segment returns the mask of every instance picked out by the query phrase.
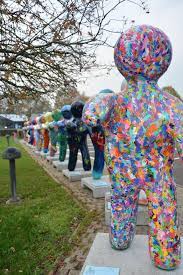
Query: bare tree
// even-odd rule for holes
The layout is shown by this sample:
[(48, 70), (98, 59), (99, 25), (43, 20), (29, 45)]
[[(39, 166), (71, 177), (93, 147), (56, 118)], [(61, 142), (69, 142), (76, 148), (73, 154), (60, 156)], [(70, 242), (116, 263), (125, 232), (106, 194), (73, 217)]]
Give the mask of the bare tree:
[(25, 99), (21, 99), (17, 100), (12, 98), (11, 97), (6, 99), (0, 100), (0, 107), (1, 113), (10, 114), (10, 113), (13, 114), (21, 115), (23, 114), (28, 116), (29, 118), (31, 115), (32, 114), (39, 114), (44, 113), (50, 111), (52, 111), (52, 106), (50, 100), (49, 101), (45, 95), (41, 95), (40, 97), (34, 98), (29, 97)]
[[(110, 15), (117, 7), (125, 2), (131, 2), (141, 7), (148, 13), (145, 1), (137, 0), (39, 0), (1, 0), (0, 19), (0, 98), (12, 98), (20, 99), (35, 95), (53, 92), (59, 89), (64, 91), (68, 91), (67, 86), (75, 86), (79, 74), (83, 71), (91, 67), (95, 62), (95, 51), (98, 46), (108, 42), (108, 35), (112, 32), (110, 28), (112, 20)], [(125, 18), (121, 19), (118, 30), (120, 33), (125, 23)]]
[(176, 97), (183, 102), (183, 99), (177, 91), (171, 86), (166, 86), (162, 88), (162, 90), (167, 92), (172, 95)]

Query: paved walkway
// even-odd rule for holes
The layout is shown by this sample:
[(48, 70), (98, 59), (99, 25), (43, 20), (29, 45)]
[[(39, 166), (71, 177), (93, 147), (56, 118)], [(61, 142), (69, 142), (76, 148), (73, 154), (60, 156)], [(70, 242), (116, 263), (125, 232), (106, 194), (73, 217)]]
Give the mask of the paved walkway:
[[(88, 228), (86, 232), (83, 233), (79, 247), (74, 247), (69, 257), (64, 260), (62, 259), (58, 259), (54, 270), (48, 275), (79, 275), (82, 267), (84, 263), (86, 257), (95, 237), (96, 233), (101, 232), (108, 232), (108, 229), (105, 223), (104, 198), (96, 199), (92, 197), (92, 193), (89, 189), (81, 187), (80, 181), (76, 182), (69, 182), (66, 177), (63, 176), (62, 172), (58, 172), (47, 160), (43, 159), (39, 156), (35, 155), (31, 148), (22, 143), (21, 143), (24, 148), (37, 163), (58, 183), (65, 187), (73, 196), (76, 199), (86, 208), (90, 211), (94, 213), (94, 217), (93, 221)], [(177, 190), (178, 203), (179, 207), (178, 209), (181, 234), (183, 237), (183, 188), (178, 185)], [(137, 234), (147, 234), (148, 226), (137, 226), (136, 231)]]

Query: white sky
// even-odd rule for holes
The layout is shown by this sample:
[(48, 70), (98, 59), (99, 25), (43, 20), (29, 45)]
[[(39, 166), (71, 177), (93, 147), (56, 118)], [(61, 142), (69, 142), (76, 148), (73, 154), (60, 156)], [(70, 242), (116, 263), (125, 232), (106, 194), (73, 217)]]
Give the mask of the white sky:
[[(129, 18), (129, 20), (135, 20), (135, 25), (143, 24), (147, 24), (152, 25), (159, 28), (165, 32), (169, 37), (173, 47), (173, 57), (172, 62), (168, 70), (159, 82), (160, 87), (172, 85), (183, 97), (183, 38), (183, 0), (148, 0), (149, 5), (150, 9), (150, 14), (146, 14), (143, 10), (132, 4), (128, 3), (124, 3), (116, 12), (118, 13), (116, 15), (119, 19), (119, 16), (123, 17), (123, 15)], [(102, 73), (98, 72), (93, 72), (89, 74), (85, 83), (80, 83), (78, 86), (79, 91), (84, 93), (89, 96), (93, 95), (97, 93), (101, 90), (107, 88), (114, 90), (115, 92), (119, 92), (121, 84), (123, 78), (117, 70), (116, 68), (111, 71), (110, 75), (102, 75), (99, 77), (95, 76)], [(104, 64), (111, 64), (113, 61), (113, 50), (114, 49), (110, 48), (103, 47), (97, 50), (97, 59), (100, 63)], [(114, 39), (113, 43), (114, 45), (119, 36), (118, 34)]]

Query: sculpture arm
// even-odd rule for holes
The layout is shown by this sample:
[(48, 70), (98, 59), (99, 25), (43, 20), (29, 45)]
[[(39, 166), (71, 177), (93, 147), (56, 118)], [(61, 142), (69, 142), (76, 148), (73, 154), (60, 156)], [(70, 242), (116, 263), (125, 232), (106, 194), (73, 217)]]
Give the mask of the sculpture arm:
[(109, 95), (101, 95), (103, 96), (98, 95), (94, 98), (93, 98), (85, 104), (83, 111), (83, 121), (88, 125), (92, 127), (93, 126), (97, 125), (99, 121), (102, 123), (108, 119), (114, 107), (116, 98), (116, 95), (112, 94), (107, 94)]
[(174, 118), (175, 124), (175, 139), (177, 151), (181, 159), (183, 160), (183, 104), (182, 102), (178, 100), (176, 103), (176, 110)]

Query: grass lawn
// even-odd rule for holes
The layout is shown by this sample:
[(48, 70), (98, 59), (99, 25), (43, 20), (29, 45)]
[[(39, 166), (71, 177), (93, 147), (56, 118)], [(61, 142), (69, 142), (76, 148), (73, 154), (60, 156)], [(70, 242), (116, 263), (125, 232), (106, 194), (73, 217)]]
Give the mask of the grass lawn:
[[(54, 267), (54, 263), (57, 257), (67, 255), (72, 248), (74, 242), (76, 242), (79, 231), (84, 230), (92, 218), (90, 214), (88, 217), (86, 210), (72, 199), (71, 195), (46, 174), (44, 170), (38, 166), (20, 146), (11, 140), (10, 146), (15, 146), (21, 148), (22, 158), (16, 161), (17, 181), (17, 194), (21, 196), (22, 200), (21, 204), (17, 205), (6, 205), (6, 200), (10, 197), (9, 184), (9, 161), (0, 159), (0, 274), (46, 274)], [(0, 137), (0, 154), (7, 147), (5, 138)]]

